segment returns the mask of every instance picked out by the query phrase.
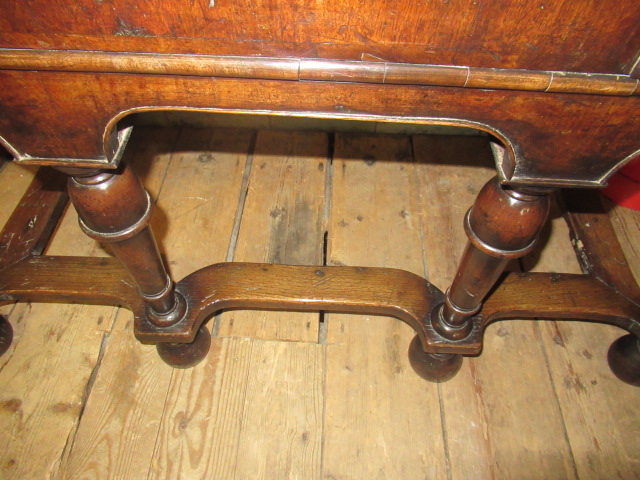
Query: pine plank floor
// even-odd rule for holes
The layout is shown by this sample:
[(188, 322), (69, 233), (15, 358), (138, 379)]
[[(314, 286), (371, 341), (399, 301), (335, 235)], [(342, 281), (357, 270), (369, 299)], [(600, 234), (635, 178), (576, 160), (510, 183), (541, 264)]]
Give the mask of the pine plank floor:
[[(585, 323), (517, 321), (500, 322), (487, 328), (483, 355), (465, 361), (459, 375), (440, 386), (422, 381), (412, 371), (405, 353), (413, 334), (407, 325), (386, 317), (309, 313), (230, 311), (211, 317), (212, 347), (206, 359), (192, 370), (174, 370), (162, 363), (152, 347), (141, 345), (133, 338), (130, 312), (114, 307), (31, 303), (0, 306), (15, 330), (14, 344), (0, 359), (0, 480), (9, 479), (403, 479), (640, 479), (640, 389), (621, 384), (608, 370), (605, 356), (610, 343), (623, 333), (612, 327)], [(421, 274), (443, 290), (451, 281), (466, 239), (461, 218), (486, 180), (493, 175), (491, 155), (484, 137), (301, 132), (219, 128), (137, 127), (125, 154), (157, 203), (152, 224), (170, 272), (176, 280), (205, 265), (226, 260), (397, 267)], [(547, 246), (512, 268), (579, 273), (562, 215), (556, 210), (546, 232)], [(109, 252), (80, 232), (73, 208), (68, 208), (47, 249), (48, 254), (106, 256)], [(0, 226), (5, 223), (36, 170), (9, 163), (0, 166)], [(640, 279), (640, 214), (606, 204), (636, 277)]]

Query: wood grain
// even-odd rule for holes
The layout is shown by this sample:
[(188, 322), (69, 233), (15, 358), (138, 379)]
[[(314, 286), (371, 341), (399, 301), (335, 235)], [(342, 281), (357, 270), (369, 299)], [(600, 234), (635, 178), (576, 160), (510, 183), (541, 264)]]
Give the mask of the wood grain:
[(246, 159), (253, 133), (247, 130), (228, 130), (223, 128), (212, 130), (183, 128), (176, 144), (172, 146), (171, 162), (166, 172), (166, 179), (157, 203), (157, 208), (152, 224), (161, 241), (161, 250), (166, 258), (170, 274), (177, 281), (201, 267), (224, 260), (228, 250), (241, 188)]
[[(353, 318), (344, 315), (330, 314), (327, 318), (326, 414), (325, 418), (323, 475), (327, 478), (441, 478), (447, 475), (437, 387), (422, 380), (411, 370), (406, 351), (415, 332), (395, 319), (370, 316)], [(411, 161), (411, 145), (406, 137), (341, 135), (336, 136), (334, 159), (328, 253), (328, 264), (333, 265), (360, 265), (396, 267), (419, 273), (424, 273), (422, 253), (420, 218), (415, 189), (414, 167)], [(409, 444), (413, 445), (412, 449), (403, 448)]]
[[(56, 478), (146, 478), (155, 441), (157, 437), (164, 407), (164, 403), (172, 376), (172, 368), (160, 361), (155, 348), (140, 344), (132, 335), (130, 329), (122, 328), (111, 333), (89, 397), (86, 401), (79, 428), (61, 463)], [(119, 318), (120, 323), (126, 324)]]
[[(1, 70), (0, 77), (6, 86), (0, 106), (0, 133), (20, 161), (44, 164), (116, 167), (117, 159), (110, 152), (110, 133), (116, 121), (131, 113), (150, 110), (183, 109), (240, 113), (266, 113), (299, 117), (313, 117), (461, 126), (480, 129), (494, 134), (505, 147), (504, 159), (497, 165), (502, 178), (513, 184), (530, 184), (556, 186), (600, 186), (617, 166), (639, 154), (635, 133), (640, 122), (639, 97), (605, 97), (591, 95), (468, 89), (460, 87), (419, 87), (331, 82), (293, 82), (223, 78), (211, 79), (200, 77), (150, 75), (38, 72)], [(59, 111), (71, 112), (61, 118)]]
[[(610, 343), (626, 332), (608, 325), (566, 322), (541, 322), (538, 326), (546, 355), (550, 375), (562, 414), (577, 474), (581, 478), (636, 478), (640, 447), (640, 423), (633, 405), (638, 397), (638, 389), (619, 381), (608, 368), (606, 356)], [(581, 268), (574, 256), (565, 256), (572, 251), (567, 224), (556, 214), (549, 231), (547, 245), (538, 262), (531, 269), (535, 271), (554, 271), (566, 273), (581, 273)], [(631, 255), (627, 258), (637, 262), (637, 256), (632, 253), (637, 241), (628, 242), (630, 232), (622, 230), (618, 237)], [(638, 219), (637, 212), (627, 211), (625, 217)], [(637, 227), (632, 233), (638, 234)], [(583, 213), (581, 218), (589, 218)]]
[(0, 269), (32, 254), (38, 255), (43, 253), (50, 237), (60, 218), (68, 200), (68, 196), (66, 192), (66, 175), (49, 169), (42, 169), (38, 173), (0, 233)]
[[(164, 249), (183, 256), (168, 256), (172, 275), (184, 275), (208, 262), (224, 259), (233, 223), (232, 215), (220, 215), (216, 209), (203, 209), (202, 206), (213, 200), (233, 209), (238, 195), (250, 133), (243, 131), (213, 131), (183, 129), (177, 137), (178, 129), (142, 129), (134, 140), (131, 158), (137, 171), (158, 203), (152, 223)], [(105, 361), (96, 380), (94, 394), (89, 398), (78, 434), (78, 441), (67, 455), (60, 471), (60, 477), (90, 475), (110, 477), (143, 478), (149, 471), (162, 420), (166, 397), (175, 372), (161, 361), (153, 347), (139, 344), (132, 334), (133, 322), (130, 312), (124, 311), (119, 316), (105, 356)], [(199, 241), (213, 247), (194, 246), (192, 242)], [(145, 430), (146, 435), (128, 435), (128, 433)], [(130, 400), (123, 404), (123, 396)]]
[[(11, 162), (6, 162), (1, 165), (0, 170), (0, 183), (3, 189), (2, 200), (0, 203), (0, 225), (4, 226), (12, 214), (14, 209), (19, 203), (22, 197), (32, 180), (37, 170), (37, 167), (31, 167), (19, 166)], [(13, 305), (0, 306), (0, 314), (8, 315), (13, 309)], [(15, 330), (18, 326), (15, 321), (20, 315), (17, 311), (12, 325)], [(5, 361), (9, 353), (7, 353), (4, 357), (0, 357), (0, 365)]]
[[(73, 438), (69, 441), (53, 478), (100, 477), (139, 477), (148, 467), (143, 460), (150, 447), (147, 443), (156, 435), (159, 421), (157, 417), (170, 377), (170, 369), (157, 359), (155, 349), (139, 344), (132, 335), (132, 314), (124, 309), (120, 309), (115, 317), (112, 330), (104, 340), (101, 360), (95, 372), (83, 406), (82, 416)], [(131, 163), (153, 197), (157, 196), (163, 184), (172, 149), (179, 131), (148, 128), (135, 130), (125, 161)], [(70, 207), (59, 226), (59, 230), (47, 254), (76, 255), (80, 248), (91, 249), (92, 255), (105, 256), (110, 254), (100, 244), (81, 233), (77, 223), (77, 213)], [(59, 232), (71, 232), (73, 241), (58, 241)], [(131, 434), (142, 430), (146, 431), (146, 435)], [(155, 404), (159, 408), (149, 408)], [(55, 304), (48, 307), (55, 309)]]
[(267, 479), (272, 478), (319, 478), (319, 469), (322, 426), (322, 393), (323, 349), (319, 346), (306, 343), (276, 342), (257, 339), (224, 337), (213, 339), (211, 352), (204, 364), (194, 369), (176, 372), (167, 400), (149, 478), (175, 478), (181, 475), (191, 478)]
[[(529, 364), (544, 364), (544, 357), (536, 340), (539, 336), (533, 323), (505, 323), (491, 325), (485, 332), (483, 354), (479, 357), (466, 359), (459, 374), (441, 387), (443, 409), (452, 478), (520, 478), (526, 470), (526, 478), (547, 478), (550, 471), (563, 478), (574, 478), (569, 447), (563, 435), (562, 418), (545, 369), (527, 368)], [(415, 136), (414, 152), (420, 167), (418, 174), (425, 226), (424, 233), (430, 281), (444, 288), (454, 278), (456, 262), (466, 242), (462, 221), (464, 214), (485, 182), (492, 176), (491, 155), (485, 140), (481, 138), (463, 140), (458, 138)], [(535, 389), (536, 402), (531, 402), (531, 388)], [(530, 465), (539, 465), (535, 470)]]
[[(93, 387), (84, 407), (83, 415), (75, 436), (78, 440), (68, 444), (57, 473), (59, 479), (83, 475), (98, 476), (117, 474), (127, 476), (127, 472), (139, 472), (145, 468), (140, 456), (135, 454), (138, 443), (143, 442), (140, 452), (146, 451), (144, 441), (151, 436), (126, 435), (127, 429), (153, 431), (154, 419), (144, 415), (135, 407), (139, 397), (145, 398), (139, 405), (147, 405), (162, 398), (162, 388), (168, 388), (157, 368), (167, 368), (157, 361), (155, 349), (140, 345), (131, 334), (131, 314), (125, 310), (120, 310), (111, 333), (104, 344), (103, 361), (93, 382)], [(125, 160), (134, 164), (138, 173), (153, 196), (157, 195), (164, 178), (169, 158), (165, 153), (170, 150), (176, 140), (177, 130), (160, 132), (150, 128), (136, 131)], [(58, 230), (74, 232), (73, 242), (57, 242), (57, 237), (48, 253), (73, 255), (78, 253), (78, 244), (83, 244), (97, 255), (103, 256), (108, 254), (98, 243), (80, 233), (75, 210), (70, 207)], [(105, 463), (95, 459), (109, 459)], [(122, 398), (128, 398), (129, 402), (122, 402)]]
[[(130, 313), (106, 308), (101, 320), (94, 307), (18, 304), (10, 318), (18, 334), (14, 347), (0, 362), (1, 478), (234, 478), (547, 478), (552, 474), (564, 478), (635, 478), (638, 452), (637, 390), (616, 380), (605, 365), (607, 344), (623, 331), (598, 325), (555, 322), (498, 322), (488, 328), (483, 356), (466, 360), (456, 379), (439, 387), (423, 382), (410, 370), (405, 354), (413, 331), (397, 319), (326, 314), (327, 331), (319, 332), (323, 344), (232, 337), (214, 338), (210, 354), (200, 366), (188, 371), (172, 371), (158, 359), (154, 349), (134, 341)], [(338, 135), (333, 166), (329, 252), (329, 262), (406, 268), (427, 276), (442, 289), (450, 282), (465, 239), (461, 217), (492, 170), (484, 138), (413, 138), (413, 150), (405, 137)], [(161, 129), (137, 129), (132, 137), (130, 160), (158, 202), (156, 228), (173, 273), (179, 277), (202, 264), (227, 256), (244, 163), (235, 164), (247, 132), (202, 132)], [(556, 212), (552, 225), (549, 248), (532, 260), (535, 270), (577, 271), (564, 225)], [(80, 234), (73, 211), (69, 210), (50, 247), (50, 253), (108, 255), (96, 243)], [(610, 206), (631, 267), (637, 276), (638, 216)], [(13, 163), (0, 170), (0, 188), (10, 204), (12, 188), (29, 184)], [(191, 208), (203, 201), (186, 197), (207, 195), (216, 208)], [(193, 247), (196, 237), (208, 229), (201, 242), (215, 247)], [(260, 187), (276, 192), (278, 177)], [(201, 166), (199, 154), (211, 154), (213, 159)], [(216, 176), (206, 166), (216, 163)]]
[[(140, 177), (153, 199), (155, 199), (166, 174), (165, 170), (169, 159), (166, 154), (172, 147), (176, 140), (178, 130), (167, 130), (159, 131), (153, 128), (136, 129), (130, 148), (127, 151), (124, 161), (131, 163), (136, 174)], [(108, 249), (82, 233), (78, 225), (78, 217), (73, 205), (69, 205), (57, 228), (61, 231), (75, 232), (70, 241), (58, 241), (54, 235), (51, 247), (44, 252), (49, 255), (77, 255), (81, 251), (90, 251), (92, 256), (110, 256)], [(156, 208), (156, 217), (151, 220), (157, 223), (162, 217), (162, 212), (158, 213)], [(160, 231), (155, 233), (162, 237), (162, 230), (153, 225), (155, 229)]]
[(599, 196), (589, 192), (579, 192), (564, 192), (562, 198), (563, 202), (569, 211), (566, 220), (571, 232), (571, 240), (583, 271), (589, 273), (634, 302), (640, 305), (640, 287), (636, 284), (634, 276), (627, 262), (625, 253), (617, 238), (616, 232), (611, 225), (608, 214), (601, 203)]
[[(314, 344), (280, 343), (238, 338), (213, 339), (211, 351), (203, 364), (189, 371), (175, 372), (165, 404), (163, 418), (153, 451), (154, 460), (150, 467), (150, 478), (173, 478), (177, 474), (218, 478), (316, 478), (320, 456), (321, 414), (320, 403), (323, 395), (318, 390), (322, 373), (322, 351)], [(201, 255), (227, 255), (234, 208), (221, 209), (225, 196), (238, 202), (240, 179), (244, 165), (227, 156), (226, 161), (237, 169), (234, 178), (217, 168), (217, 188), (204, 176), (203, 183), (210, 193), (221, 197), (209, 214), (212, 226), (218, 225), (217, 235), (228, 240), (212, 249), (199, 248)], [(245, 245), (238, 248), (262, 252), (269, 249), (269, 238), (248, 232)], [(278, 159), (274, 159), (274, 172), (258, 194), (277, 192), (278, 174), (287, 170), (287, 164), (278, 166)], [(305, 170), (301, 162), (310, 162), (308, 157), (296, 161), (289, 159), (287, 163), (302, 170), (292, 177), (300, 179)], [(192, 238), (199, 230), (192, 220), (184, 225), (182, 234)], [(291, 228), (276, 239), (287, 245), (298, 232)], [(296, 140), (298, 154), (304, 153), (301, 144), (315, 136), (288, 136)], [(218, 152), (224, 145), (220, 144), (210, 149), (219, 164), (225, 159)], [(182, 168), (183, 178), (193, 180), (194, 164), (185, 172), (186, 158)], [(185, 240), (173, 244), (173, 250), (185, 249)], [(269, 196), (254, 199), (257, 210)], [(278, 134), (267, 134), (272, 149)], [(227, 144), (227, 150), (241, 152), (238, 144), (231, 150)], [(230, 135), (222, 130), (219, 139)], [(248, 152), (248, 143), (242, 152), (245, 157)], [(169, 194), (168, 184), (162, 195)], [(265, 162), (271, 160), (265, 151)], [(298, 181), (291, 185), (307, 185)], [(176, 193), (185, 190), (177, 186)], [(229, 224), (223, 230), (220, 223)], [(262, 212), (268, 216), (270, 208)], [(194, 256), (188, 246), (189, 257)], [(309, 149), (315, 149), (313, 140)]]
[(640, 215), (638, 211), (618, 206), (602, 196), (601, 201), (603, 202), (605, 209), (609, 212), (610, 220), (616, 232), (619, 241), (627, 259), (630, 268), (638, 284), (640, 285), (640, 247), (636, 238), (637, 232), (640, 232)]
[(0, 49), (0, 69), (13, 70), (37, 70), (41, 71), (173, 75), (300, 81), (328, 81), (406, 85), (422, 85), (549, 92), (557, 92), (624, 96), (637, 95), (638, 80), (624, 75), (593, 74), (576, 72), (479, 68), (481, 67), (412, 64), (375, 61), (313, 60), (300, 58), (256, 57), (134, 53), (12, 49)]
[(358, 0), (344, 0), (340, 5), (311, 2), (283, 8), (265, 0), (239, 0), (234, 2), (202, 0), (184, 3), (149, 0), (134, 4), (121, 0), (98, 2), (82, 0), (67, 8), (44, 0), (35, 0), (27, 4), (8, 4), (0, 23), (0, 41), (4, 46), (18, 48), (39, 48), (211, 54), (360, 59), (366, 57), (402, 62), (480, 66), (496, 68), (519, 68), (624, 73), (640, 49), (638, 42), (638, 11), (634, 0), (624, 0), (604, 5), (597, 3), (577, 4), (569, 0), (546, 3), (514, 3), (507, 0), (480, 0), (474, 3), (463, 1), (388, 4), (382, 0), (371, 0), (364, 9)]
[[(72, 442), (94, 370), (98, 367), (101, 348), (112, 326), (117, 309), (110, 307), (74, 305), (27, 304), (13, 312), (21, 317), (28, 315), (28, 321), (19, 327), (15, 347), (2, 367), (0, 376), (1, 394), (0, 428), (7, 433), (0, 438), (2, 457), (0, 461), (0, 475), (4, 478), (39, 478), (54, 474), (67, 446)], [(93, 242), (74, 242), (81, 234), (75, 224), (73, 229), (58, 231), (55, 240), (48, 250), (56, 251), (61, 245), (74, 250), (74, 254), (91, 254), (96, 251)], [(15, 323), (19, 325), (26, 319), (17, 318)]]
[[(323, 258), (325, 170), (327, 162), (328, 143), (326, 133), (274, 132), (262, 131), (257, 138), (238, 237), (233, 257), (233, 261), (242, 261), (300, 265), (322, 265)], [(221, 316), (219, 336), (246, 336), (277, 340), (285, 340), (315, 342), (318, 337), (319, 317), (317, 313), (297, 314), (282, 312), (250, 312), (234, 311)]]

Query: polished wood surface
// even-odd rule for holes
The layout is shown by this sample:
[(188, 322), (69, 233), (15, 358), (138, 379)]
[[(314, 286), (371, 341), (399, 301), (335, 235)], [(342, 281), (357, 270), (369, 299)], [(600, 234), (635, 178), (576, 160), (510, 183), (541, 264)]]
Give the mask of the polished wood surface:
[(537, 91), (552, 93), (577, 93), (618, 96), (640, 95), (639, 80), (625, 75), (580, 73), (576, 72), (486, 68), (478, 67), (397, 63), (382, 61), (354, 61), (293, 58), (225, 56), (118, 52), (85, 52), (81, 51), (30, 49), (1, 49), (0, 69), (19, 70), (64, 71), (98, 73), (130, 73), (160, 75), (181, 75), (211, 77), (249, 78), (297, 81), (329, 81), (405, 85), (445, 86), (473, 88)]
[[(607, 359), (615, 377), (637, 386), (639, 360), (637, 286), (619, 287), (615, 269), (606, 261), (591, 274), (511, 273), (500, 279), (509, 259), (522, 256), (534, 247), (549, 210), (548, 194), (556, 187), (603, 186), (616, 170), (639, 156), (638, 10), (632, 2), (581, 5), (568, 3), (515, 5), (499, 0), (486, 0), (467, 5), (430, 2), (389, 7), (375, 1), (365, 9), (351, 1), (337, 5), (252, 3), (246, 6), (203, 1), (130, 4), (117, 0), (66, 6), (34, 0), (26, 6), (13, 5), (0, 23), (0, 141), (17, 163), (53, 166), (70, 175), (69, 192), (85, 234), (109, 244), (118, 260), (31, 254), (9, 241), (0, 282), (0, 302), (56, 300), (124, 305), (132, 310), (134, 335), (144, 342), (155, 343), (161, 358), (172, 366), (186, 368), (209, 360), (209, 349), (216, 350), (204, 322), (221, 309), (248, 308), (318, 310), (340, 322), (340, 331), (317, 327), (319, 344), (352, 332), (345, 358), (357, 365), (357, 346), (369, 342), (369, 332), (350, 326), (345, 313), (394, 316), (408, 322), (417, 336), (405, 343), (390, 330), (385, 337), (396, 349), (409, 345), (410, 364), (421, 377), (441, 382), (463, 374), (462, 356), (481, 353), (490, 322), (516, 317), (579, 319), (606, 323), (634, 334), (612, 343)], [(138, 181), (125, 154), (136, 114), (161, 109), (470, 127), (492, 135), (480, 148), (484, 155), (491, 149), (497, 176), (481, 190), (465, 222), (468, 244), (450, 288), (436, 280), (427, 282), (426, 256), (415, 236), (403, 270), (386, 268), (386, 257), (329, 264), (334, 251), (326, 229), (321, 266), (238, 263), (230, 246), (224, 263), (209, 262), (172, 279), (170, 266), (163, 261), (150, 227), (154, 202)], [(579, 240), (589, 232), (580, 226), (573, 229), (577, 251), (595, 265), (603, 251)], [(332, 194), (328, 183), (321, 197), (287, 215), (308, 217)], [(374, 209), (356, 213), (356, 222), (389, 220)], [(211, 326), (213, 336), (235, 329), (230, 321), (215, 320)], [(21, 237), (15, 229), (23, 223), (19, 211), (2, 238)], [(348, 426), (358, 408), (339, 409), (339, 425)], [(37, 211), (44, 225), (53, 225), (55, 205)], [(241, 206), (249, 197), (251, 177), (241, 176)], [(313, 396), (298, 419), (317, 419)], [(600, 223), (595, 238), (614, 238), (608, 221)], [(358, 196), (360, 177), (351, 177), (350, 202)], [(350, 149), (343, 144), (329, 142), (330, 157)], [(243, 236), (235, 219), (230, 239), (236, 245)], [(272, 209), (273, 218), (287, 219), (286, 207)], [(364, 164), (373, 166), (379, 152), (370, 152)], [(341, 477), (340, 469), (327, 468), (322, 475)], [(445, 435), (430, 447), (449, 448)], [(523, 343), (520, 359), (532, 354), (529, 344)], [(296, 221), (290, 231), (299, 236), (304, 226)], [(411, 224), (410, 213), (403, 206), (399, 216)], [(283, 263), (288, 255), (279, 253), (270, 263)], [(394, 393), (399, 385), (391, 380), (384, 390)], [(393, 249), (405, 239), (388, 236)], [(388, 402), (393, 407), (404, 403), (405, 395)], [(455, 408), (458, 413), (474, 403), (468, 400)], [(328, 223), (332, 205), (322, 210)], [(556, 466), (566, 471), (566, 455)], [(400, 170), (394, 172), (402, 182), (408, 177)], [(452, 477), (451, 462), (445, 462), (448, 477)], [(344, 218), (337, 225), (343, 229), (350, 223)], [(166, 464), (155, 472), (173, 470)], [(248, 150), (260, 144), (254, 137)], [(32, 235), (40, 239), (48, 228)], [(431, 431), (426, 422), (418, 431)]]
[(438, 320), (434, 320), (434, 327), (444, 336), (451, 339), (460, 339), (468, 336), (473, 328), (473, 323), (469, 320), (481, 309), (483, 300), (502, 274), (509, 261), (522, 257), (533, 250), (548, 216), (550, 206), (549, 191), (522, 191), (501, 187), (498, 178), (493, 178), (484, 186), (464, 220), (465, 230), (469, 241), (460, 261), (457, 274), (447, 292), (444, 306), (438, 315)]
[(124, 165), (117, 174), (109, 172), (83, 172), (71, 177), (68, 182), (68, 189), (71, 200), (79, 216), (79, 224), (85, 234), (107, 245), (125, 268), (129, 277), (133, 279), (139, 294), (149, 309), (148, 313), (149, 321), (157, 325), (169, 326), (175, 323), (184, 315), (185, 303), (174, 291), (174, 284), (166, 271), (150, 226), (154, 202), (137, 177), (128, 166)]
[[(441, 87), (419, 87), (331, 82), (300, 82), (223, 78), (178, 76), (110, 75), (85, 73), (35, 72), (4, 70), (0, 72), (5, 88), (1, 103), (0, 134), (11, 153), (26, 163), (115, 168), (126, 142), (126, 129), (117, 134), (116, 121), (136, 111), (172, 109), (192, 109), (241, 113), (257, 112), (316, 117), (459, 125), (485, 130), (495, 135), (505, 148), (496, 160), (500, 178), (512, 184), (536, 184), (557, 186), (602, 185), (619, 164), (632, 160), (639, 152), (637, 133), (640, 120), (639, 97), (555, 94)], [(68, 113), (60, 117), (59, 110)]]
[[(202, 340), (209, 334), (200, 327), (207, 318), (219, 311), (236, 308), (366, 313), (393, 316), (410, 324), (424, 350), (411, 346), (410, 355), (417, 372), (426, 379), (447, 380), (459, 370), (461, 360), (454, 355), (473, 355), (481, 353), (485, 328), (491, 321), (516, 317), (586, 319), (615, 325), (637, 336), (640, 332), (638, 299), (640, 291), (623, 263), (611, 264), (610, 256), (625, 259), (606, 216), (594, 217), (593, 227), (578, 214), (569, 214), (576, 251), (585, 261), (586, 276), (564, 276), (553, 273), (522, 276), (509, 275), (498, 281), (508, 262), (532, 252), (549, 211), (549, 191), (542, 189), (518, 190), (502, 187), (495, 177), (486, 183), (467, 214), (464, 225), (468, 241), (456, 275), (446, 294), (419, 276), (403, 270), (357, 267), (294, 266), (233, 262), (222, 263), (199, 268), (175, 284), (166, 273), (149, 225), (154, 203), (126, 162), (118, 174), (92, 172), (69, 179), (69, 190), (83, 231), (90, 237), (109, 245), (119, 262), (80, 257), (41, 256), (37, 251), (25, 255), (23, 247), (10, 244), (21, 231), (26, 218), (24, 210), (16, 209), (1, 236), (7, 240), (0, 293), (2, 301), (71, 301), (125, 305), (134, 312), (136, 337), (144, 343), (156, 343), (162, 358), (180, 367), (192, 366), (206, 356), (209, 343)], [(635, 353), (625, 347), (629, 355), (626, 364), (621, 350), (611, 366), (619, 377), (638, 383), (634, 376), (620, 371), (635, 371)], [(53, 225), (60, 211), (44, 203), (32, 214), (44, 225)], [(53, 187), (35, 179), (24, 198), (28, 199), (36, 193)], [(276, 207), (269, 215), (277, 217), (287, 210)], [(287, 259), (278, 253), (271, 261), (279, 263)], [(600, 245), (607, 244), (606, 254)]]
[(72, 4), (34, 0), (27, 3), (11, 3), (0, 21), (0, 42), (4, 47), (179, 53), (191, 53), (288, 57), (295, 56), (364, 60), (368, 57), (399, 62), (609, 73), (628, 73), (640, 49), (639, 13), (634, 0), (611, 2), (574, 2), (569, 0), (536, 3), (501, 0), (418, 2), (397, 2), (390, 6), (385, 0), (326, 2), (303, 1), (289, 6), (264, 0), (240, 1), (215, 0), (177, 1), (147, 0), (133, 4), (124, 0), (81, 0)]
[[(314, 316), (318, 340), (292, 340), (277, 329), (255, 339), (214, 328), (219, 317), (207, 323), (214, 332), (210, 354), (194, 370), (174, 371), (162, 363), (152, 346), (140, 345), (132, 336), (132, 317), (125, 308), (21, 303), (1, 308), (15, 328), (16, 341), (1, 360), (1, 419), (3, 427), (3, 476), (9, 478), (76, 478), (84, 475), (170, 478), (176, 474), (236, 478), (279, 478), (297, 474), (306, 478), (366, 478), (384, 473), (388, 478), (457, 478), (482, 477), (511, 478), (529, 470), (532, 478), (547, 478), (552, 471), (565, 478), (634, 477), (638, 447), (637, 390), (614, 378), (606, 363), (607, 347), (623, 332), (620, 328), (580, 322), (497, 322), (487, 327), (483, 356), (464, 360), (459, 375), (440, 387), (423, 381), (414, 374), (405, 353), (415, 332), (393, 318), (328, 313)], [(326, 261), (330, 266), (359, 265), (407, 269), (443, 287), (450, 283), (466, 239), (461, 218), (484, 183), (494, 174), (485, 139), (387, 137), (337, 134), (325, 162), (329, 209), (319, 208), (306, 221), (328, 225)], [(129, 159), (158, 203), (153, 223), (170, 271), (179, 279), (199, 268), (250, 248), (291, 249), (301, 241), (294, 230), (282, 229), (305, 200), (308, 186), (292, 181), (280, 186), (272, 177), (272, 190), (281, 190), (275, 205), (262, 212), (264, 235), (233, 235), (234, 211), (241, 226), (255, 187), (270, 175), (263, 161), (247, 161), (273, 154), (273, 143), (306, 136), (299, 133), (285, 135), (260, 132), (253, 151), (239, 152), (241, 140), (252, 136), (224, 131), (154, 130), (135, 132)], [(547, 276), (539, 290), (556, 299), (559, 311), (564, 293), (574, 291), (576, 313), (587, 298), (607, 301), (607, 289), (589, 290), (580, 280), (567, 290), (580, 268), (572, 254), (566, 227), (555, 211), (550, 239), (535, 269), (565, 273)], [(94, 241), (79, 234), (75, 212), (70, 208), (46, 253), (54, 255), (97, 255), (96, 265), (112, 263)], [(633, 272), (637, 272), (637, 217), (612, 209), (617, 223), (628, 222), (619, 232)], [(26, 189), (24, 167), (10, 165), (0, 172), (2, 178)], [(538, 295), (519, 296), (516, 282), (508, 295), (515, 310)], [(230, 201), (219, 196), (224, 189), (237, 203), (223, 215), (213, 205)], [(195, 248), (203, 230), (210, 232), (210, 248)], [(202, 190), (198, 179), (204, 172), (213, 185)], [(512, 277), (526, 285), (528, 275)], [(229, 311), (230, 321), (241, 312)], [(300, 317), (303, 328), (311, 318)], [(315, 244), (322, 250), (321, 234)]]
[(380, 0), (363, 7), (352, 0), (335, 5), (309, 2), (293, 6), (259, 2), (247, 6), (202, 0), (183, 3), (148, 1), (133, 6), (119, 0), (95, 3), (87, 0), (66, 8), (57, 3), (33, 1), (27, 5), (10, 5), (0, 26), (0, 78), (5, 86), (0, 95), (0, 141), (18, 161), (45, 165), (117, 168), (128, 137), (129, 115), (152, 110), (194, 110), (465, 126), (488, 131), (498, 140), (496, 165), (501, 181), (512, 185), (603, 186), (613, 171), (640, 154), (637, 62), (640, 46), (638, 11), (633, 1), (586, 4), (571, 2), (517, 4), (501, 0), (482, 0), (471, 4), (455, 1), (389, 5)]

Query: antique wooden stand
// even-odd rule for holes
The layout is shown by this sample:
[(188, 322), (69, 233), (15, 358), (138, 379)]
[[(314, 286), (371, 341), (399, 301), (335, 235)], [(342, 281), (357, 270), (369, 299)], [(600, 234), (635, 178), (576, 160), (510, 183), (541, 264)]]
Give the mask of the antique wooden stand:
[[(13, 217), (4, 235), (27, 235), (25, 242), (3, 242), (0, 301), (61, 300), (123, 304), (135, 312), (135, 335), (143, 342), (156, 343), (163, 359), (176, 367), (192, 365), (205, 355), (208, 339), (202, 323), (213, 311), (228, 307), (338, 311), (393, 315), (409, 323), (418, 333), (410, 351), (413, 365), (423, 377), (442, 381), (456, 373), (462, 356), (480, 354), (484, 327), (493, 320), (517, 317), (584, 319), (615, 324), (636, 335), (614, 344), (609, 358), (613, 369), (625, 382), (638, 383), (638, 292), (629, 275), (593, 258), (599, 247), (584, 239), (579, 222), (570, 221), (585, 248), (591, 275), (511, 274), (498, 282), (508, 261), (525, 255), (534, 245), (547, 216), (549, 192), (563, 187), (602, 187), (616, 170), (640, 155), (640, 12), (636, 0), (528, 2), (485, 0), (470, 2), (388, 2), (384, 0), (297, 3), (153, 0), (137, 3), (123, 0), (59, 2), (34, 0), (7, 3), (0, 25), (0, 142), (18, 163), (55, 167), (69, 175), (68, 189), (85, 233), (110, 246), (117, 259), (52, 258), (31, 253), (45, 241), (47, 228), (29, 227), (29, 214)], [(492, 135), (497, 177), (486, 185), (464, 221), (469, 241), (454, 282), (444, 293), (416, 275), (389, 269), (236, 264), (212, 265), (173, 283), (163, 266), (149, 224), (153, 202), (121, 158), (131, 131), (130, 114), (161, 110), (183, 110), (470, 127)], [(51, 219), (58, 200), (45, 199)]]
[[(68, 179), (70, 197), (80, 214), (80, 225), (87, 234), (109, 244), (117, 259), (84, 257), (58, 257), (41, 255), (67, 198), (61, 186), (65, 177), (52, 170), (40, 170), (0, 236), (0, 301), (62, 301), (124, 305), (135, 314), (135, 334), (141, 342), (156, 344), (161, 358), (170, 365), (183, 368), (197, 364), (208, 353), (210, 337), (203, 323), (212, 313), (225, 308), (345, 312), (394, 316), (412, 326), (417, 333), (408, 350), (413, 369), (426, 380), (443, 381), (455, 376), (461, 365), (463, 355), (477, 355), (482, 351), (483, 333), (489, 322), (512, 318), (587, 320), (612, 324), (631, 332), (611, 345), (608, 362), (616, 376), (628, 383), (640, 386), (640, 291), (628, 266), (620, 261), (624, 256), (607, 216), (597, 202), (591, 201), (583, 214), (575, 211), (576, 205), (584, 206), (589, 196), (566, 196), (571, 209), (567, 215), (577, 253), (586, 274), (512, 273), (500, 278), (507, 261), (530, 252), (548, 212), (548, 192), (508, 190), (494, 179), (487, 183), (466, 217), (465, 226), (470, 240), (454, 283), (445, 294), (419, 276), (396, 269), (353, 267), (316, 267), (223, 262), (199, 270), (174, 284), (164, 269), (148, 224), (153, 204), (140, 183), (127, 167), (120, 174), (98, 173)], [(2, 337), (11, 335), (7, 322), (2, 324)]]

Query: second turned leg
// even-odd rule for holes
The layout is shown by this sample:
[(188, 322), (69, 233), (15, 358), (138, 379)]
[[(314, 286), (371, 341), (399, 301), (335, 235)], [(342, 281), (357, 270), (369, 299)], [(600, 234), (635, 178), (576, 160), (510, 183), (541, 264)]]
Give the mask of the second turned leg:
[[(445, 294), (445, 301), (431, 313), (431, 325), (444, 338), (455, 341), (465, 339), (473, 330), (473, 318), (480, 310), (484, 299), (495, 284), (510, 260), (524, 255), (531, 251), (547, 218), (549, 210), (548, 191), (537, 189), (518, 189), (503, 187), (496, 177), (486, 183), (465, 218), (465, 229), (469, 240), (452, 284)], [(417, 337), (409, 351), (411, 364), (420, 376), (430, 381), (444, 381), (454, 376), (461, 367), (461, 355), (428, 353), (420, 349)]]
[(453, 282), (445, 296), (445, 302), (436, 316), (432, 319), (434, 327), (441, 335), (452, 340), (458, 340), (466, 337), (470, 333), (473, 326), (471, 319), (481, 308), (482, 302), (494, 285), (510, 260), (521, 257), (531, 251), (547, 218), (549, 210), (549, 201), (548, 192), (534, 189), (514, 189), (501, 186), (496, 176), (484, 186), (465, 218), (465, 228), (469, 241), (463, 255)]

